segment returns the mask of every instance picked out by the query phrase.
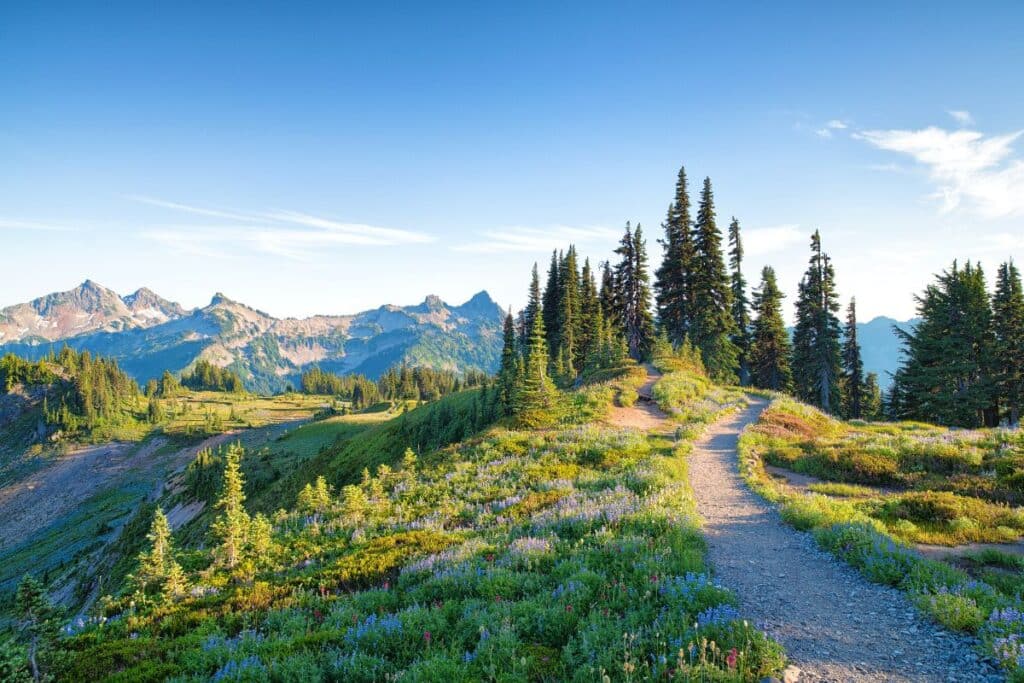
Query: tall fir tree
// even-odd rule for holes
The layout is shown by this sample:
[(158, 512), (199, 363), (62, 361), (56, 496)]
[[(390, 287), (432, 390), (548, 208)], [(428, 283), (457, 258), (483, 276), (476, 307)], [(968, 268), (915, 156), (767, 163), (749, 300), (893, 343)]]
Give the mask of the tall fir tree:
[(862, 419), (866, 392), (863, 363), (857, 333), (856, 300), (851, 298), (847, 311), (847, 316), (843, 334), (842, 359), (842, 383), (843, 413), (845, 417), (852, 419)]
[(784, 296), (778, 286), (775, 271), (771, 266), (765, 266), (762, 271), (760, 286), (754, 293), (753, 302), (755, 317), (752, 327), (750, 360), (751, 380), (755, 386), (765, 389), (786, 392), (792, 389), (792, 374), (790, 366), (791, 351), (789, 337), (782, 315), (782, 300)]
[(654, 336), (653, 318), (650, 309), (651, 294), (645, 243), (643, 238), (641, 226), (637, 226), (635, 234), (627, 221), (625, 233), (616, 252), (621, 258), (615, 269), (615, 282), (617, 293), (618, 316), (630, 355), (636, 360), (642, 360), (649, 352)]
[(808, 269), (799, 285), (796, 307), (796, 324), (793, 336), (793, 358), (792, 363), (796, 396), (828, 413), (838, 413), (841, 409), (841, 396), (839, 386), (841, 370), (841, 326), (836, 314), (840, 310), (835, 284), (835, 274), (829, 258), (822, 250), (820, 233), (816, 230), (811, 239), (811, 257)]
[(712, 188), (710, 178), (705, 178), (694, 228), (694, 255), (692, 283), (694, 317), (690, 337), (694, 345), (700, 350), (705, 367), (712, 378), (721, 382), (734, 382), (737, 378), (739, 351), (732, 340), (736, 330), (732, 315), (732, 292), (722, 253), (722, 237), (717, 227)]
[(992, 326), (992, 312), (982, 267), (968, 262), (961, 268), (955, 261), (950, 269), (944, 272), (916, 298), (919, 322), (912, 331), (896, 330), (903, 343), (903, 362), (895, 374), (889, 401), (889, 411), (897, 419), (913, 419), (963, 427), (995, 426), (998, 421), (997, 397), (993, 375), (996, 347)]
[(599, 322), (602, 318), (598, 291), (589, 259), (585, 259), (581, 274), (580, 287), (580, 319), (578, 344), (579, 350), (579, 371), (582, 372), (587, 358), (600, 334)]
[(559, 283), (561, 290), (559, 297), (559, 349), (556, 355), (558, 369), (565, 379), (575, 378), (580, 362), (580, 347), (579, 343), (581, 306), (580, 279), (575, 246), (570, 245), (560, 265)]
[(750, 302), (747, 295), (747, 284), (742, 271), (743, 249), (738, 220), (734, 216), (729, 226), (730, 284), (732, 296), (732, 316), (736, 331), (731, 338), (738, 351), (738, 373), (740, 385), (750, 384), (750, 358), (751, 336)]
[(560, 280), (562, 260), (557, 250), (553, 250), (546, 283), (542, 297), (542, 305), (541, 312), (543, 319), (547, 347), (553, 361), (560, 347), (561, 284)]
[(498, 389), (498, 397), (501, 413), (506, 416), (510, 415), (514, 412), (516, 387), (520, 374), (520, 359), (519, 346), (516, 339), (515, 324), (510, 310), (505, 319), (504, 328), (503, 348), (497, 381)]
[(540, 314), (542, 303), (542, 297), (537, 263), (535, 262), (533, 266), (526, 307), (523, 310), (521, 316), (521, 325), (518, 334), (520, 342), (520, 355), (526, 355), (528, 339), (533, 326), (533, 321), (536, 316)]
[(993, 331), (995, 339), (995, 354), (998, 361), (995, 373), (995, 380), (1000, 402), (1007, 420), (1012, 427), (1020, 424), (1021, 411), (1024, 406), (1024, 293), (1019, 270), (1011, 260), (1000, 265), (997, 272), (995, 293), (992, 300), (993, 316)]
[(663, 260), (656, 272), (654, 285), (659, 322), (674, 345), (680, 345), (686, 336), (693, 321), (692, 299), (693, 295), (691, 283), (694, 255), (694, 248), (691, 219), (691, 210), (685, 168), (681, 167), (677, 176), (674, 202), (669, 206), (664, 226), (665, 236), (660, 242), (663, 248)]
[(599, 301), (602, 309), (602, 313), (606, 324), (611, 325), (617, 325), (620, 323), (619, 312), (619, 303), (617, 293), (617, 288), (614, 271), (609, 261), (606, 261), (601, 264), (601, 283), (599, 293)]

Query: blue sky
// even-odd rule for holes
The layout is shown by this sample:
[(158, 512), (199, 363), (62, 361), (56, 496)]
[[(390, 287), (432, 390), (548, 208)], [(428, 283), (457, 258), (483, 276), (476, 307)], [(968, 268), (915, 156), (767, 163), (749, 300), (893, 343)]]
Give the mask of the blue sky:
[(679, 164), (685, 164), (694, 190), (706, 174), (713, 179), (721, 227), (735, 214), (748, 241), (748, 280), (771, 262), (791, 295), (807, 259), (807, 235), (817, 227), (835, 260), (842, 296), (857, 295), (862, 317), (912, 314), (912, 294), (955, 257), (981, 259), (991, 271), (1008, 256), (1024, 261), (1024, 136), (1023, 4), (929, 2), (823, 8), (823, 3), (576, 3), (356, 4), (328, 3), (100, 3), (6, 3), (0, 11), (0, 238), (4, 247), (0, 307), (94, 279), (125, 294), (143, 285), (188, 306), (202, 305), (218, 290), (276, 315), (352, 312), (385, 303), (414, 304), (430, 292), (456, 303), (485, 288), (502, 304), (522, 305), (529, 265), (571, 240), (595, 260), (607, 259), (626, 220), (643, 224), (652, 258)]

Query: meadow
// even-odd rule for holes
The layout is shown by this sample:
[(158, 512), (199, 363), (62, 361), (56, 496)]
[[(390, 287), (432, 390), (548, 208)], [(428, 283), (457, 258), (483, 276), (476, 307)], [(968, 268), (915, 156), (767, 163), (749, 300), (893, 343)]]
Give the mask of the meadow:
[[(711, 578), (687, 479), (687, 454), (692, 439), (609, 428), (599, 421), (603, 413), (636, 383), (589, 386), (564, 398), (559, 423), (545, 430), (520, 431), (500, 424), (454, 444), (416, 456), (411, 450), (353, 479), (320, 497), (303, 494), (304, 503), (273, 513), (269, 546), (230, 570), (199, 549), (177, 554), (189, 578), (188, 592), (175, 600), (129, 593), (105, 601), (101, 616), (73, 625), (55, 662), (59, 678), (124, 680), (385, 680), (401, 676), (405, 680), (757, 680), (782, 668), (783, 651), (738, 614), (735, 597)], [(398, 421), (398, 417), (320, 452), (338, 454)], [(707, 402), (703, 416), (732, 408)], [(661, 391), (683, 378), (669, 374)]]
[[(904, 589), (920, 609), (947, 628), (976, 635), (982, 652), (995, 658), (1016, 682), (1024, 679), (1024, 562), (1018, 542), (1024, 534), (1024, 512), (1018, 507), (1024, 439), (1018, 430), (954, 430), (918, 423), (843, 423), (789, 398), (777, 396), (756, 425), (749, 428), (740, 439), (740, 470), (750, 487), (779, 506), (783, 519), (798, 529), (812, 532), (820, 545), (857, 568), (871, 581)], [(934, 545), (950, 547), (937, 559), (929, 558), (924, 551)], [(1002, 546), (969, 544), (1006, 543)], [(786, 471), (805, 476), (793, 478)]]

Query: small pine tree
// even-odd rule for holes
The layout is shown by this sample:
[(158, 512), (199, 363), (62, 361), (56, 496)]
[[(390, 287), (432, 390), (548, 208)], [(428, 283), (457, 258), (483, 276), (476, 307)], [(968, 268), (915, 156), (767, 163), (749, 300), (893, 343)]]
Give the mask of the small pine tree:
[(139, 570), (135, 578), (138, 589), (144, 593), (155, 586), (166, 596), (175, 597), (184, 592), (185, 578), (184, 573), (174, 557), (171, 527), (162, 509), (158, 507), (155, 512), (147, 538), (151, 548), (139, 555)]
[(862, 418), (866, 420), (873, 421), (882, 419), (883, 415), (883, 401), (877, 373), (870, 372), (865, 376), (864, 387), (864, 393), (862, 411)]
[(239, 466), (245, 451), (239, 443), (229, 445), (226, 454), (222, 494), (216, 505), (222, 511), (212, 526), (213, 533), (221, 542), (218, 552), (219, 563), (230, 569), (235, 568), (243, 558), (250, 525), (250, 518), (244, 507), (245, 496), (244, 491), (244, 479)]
[(526, 426), (539, 426), (548, 423), (553, 417), (553, 412), (557, 392), (548, 374), (548, 352), (544, 329), (543, 316), (536, 316), (530, 334), (528, 352), (525, 362), (524, 374), (516, 395), (516, 415), (520, 423)]
[(31, 673), (34, 681), (44, 680), (46, 659), (57, 641), (60, 627), (60, 611), (53, 606), (42, 584), (34, 578), (26, 575), (18, 586), (15, 598), (16, 628), (20, 641), (26, 646)]

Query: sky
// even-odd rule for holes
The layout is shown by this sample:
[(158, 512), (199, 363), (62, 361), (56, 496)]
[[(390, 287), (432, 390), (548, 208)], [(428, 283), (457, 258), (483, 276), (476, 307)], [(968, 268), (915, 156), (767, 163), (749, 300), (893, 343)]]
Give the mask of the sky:
[(431, 293), (458, 304), (484, 288), (503, 306), (523, 305), (530, 266), (571, 243), (595, 262), (609, 258), (627, 220), (642, 225), (654, 266), (661, 257), (657, 241), (680, 166), (685, 164), (694, 196), (705, 176), (712, 178), (720, 228), (739, 218), (747, 246), (746, 275), (755, 284), (763, 264), (773, 264), (792, 305), (814, 228), (834, 260), (841, 297), (856, 296), (861, 319), (912, 316), (915, 294), (954, 259), (982, 261), (990, 274), (1005, 259), (1024, 260), (1024, 6), (1020, 2), (792, 3), (132, 3), (2, 3), (0, 18), (0, 307), (73, 287), (89, 277), (125, 295), (144, 285), (187, 306), (205, 305), (217, 290), (279, 317), (356, 312), (386, 303), (413, 304)]

